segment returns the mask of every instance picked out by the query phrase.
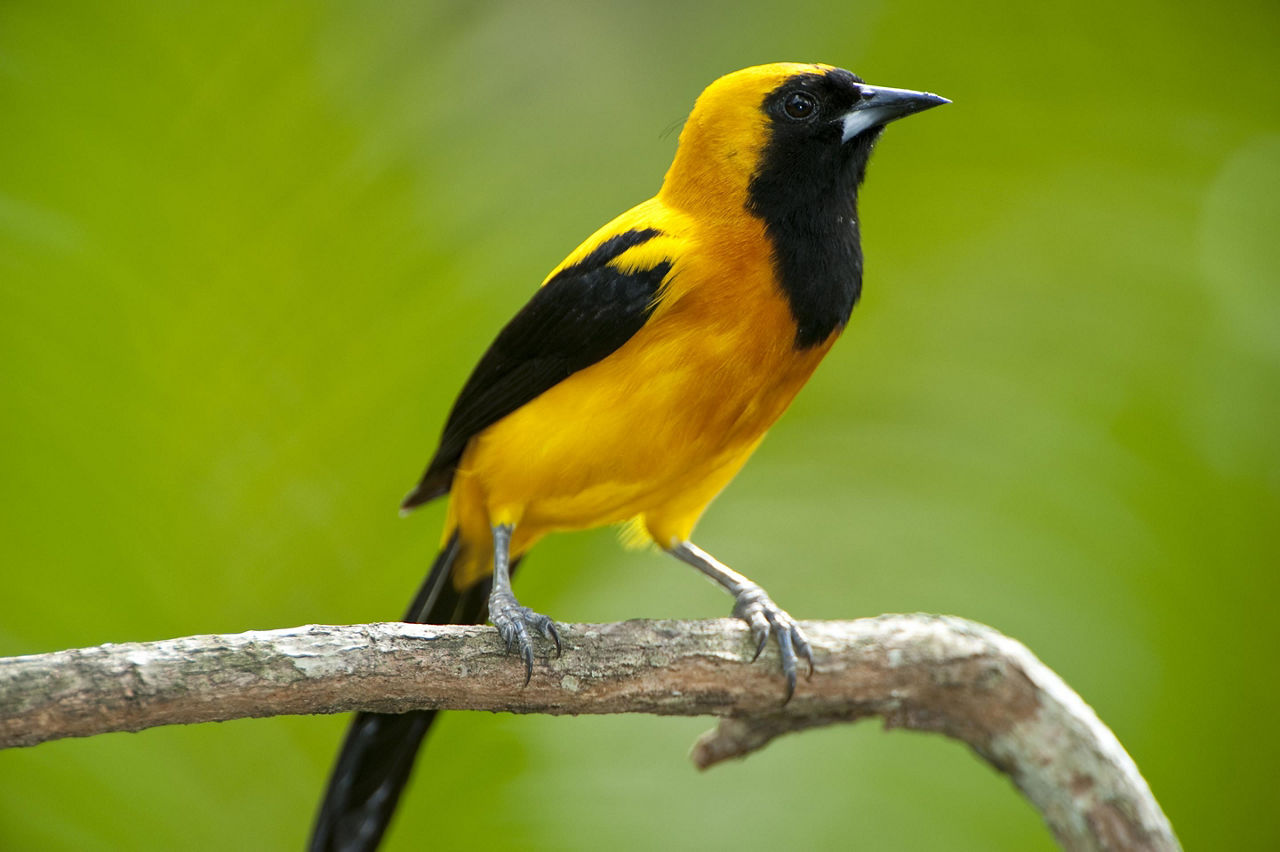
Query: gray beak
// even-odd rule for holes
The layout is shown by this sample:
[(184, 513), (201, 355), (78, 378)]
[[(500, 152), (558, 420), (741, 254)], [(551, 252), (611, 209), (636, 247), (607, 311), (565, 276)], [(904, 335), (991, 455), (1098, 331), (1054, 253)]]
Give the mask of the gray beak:
[(882, 126), (894, 120), (944, 104), (951, 103), (948, 99), (929, 93), (909, 90), (858, 84), (862, 97), (856, 105), (839, 120), (843, 126), (842, 141), (847, 142), (866, 130)]

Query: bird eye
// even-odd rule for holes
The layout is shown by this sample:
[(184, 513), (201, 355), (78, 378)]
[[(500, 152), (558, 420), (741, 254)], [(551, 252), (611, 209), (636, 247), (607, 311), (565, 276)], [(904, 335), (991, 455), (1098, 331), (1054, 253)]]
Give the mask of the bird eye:
[(817, 111), (818, 105), (816, 98), (806, 92), (798, 91), (787, 95), (782, 104), (783, 110), (788, 117), (795, 120), (804, 120), (809, 118)]

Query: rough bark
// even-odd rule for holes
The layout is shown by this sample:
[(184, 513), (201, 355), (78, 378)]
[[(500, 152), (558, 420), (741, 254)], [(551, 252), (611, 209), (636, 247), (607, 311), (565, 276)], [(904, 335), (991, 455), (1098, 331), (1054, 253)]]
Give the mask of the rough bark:
[(692, 759), (701, 768), (757, 750), (781, 734), (874, 715), (888, 726), (938, 732), (962, 741), (1012, 780), (1042, 814), (1061, 845), (1070, 850), (1180, 849), (1170, 826), (1127, 752), (1087, 705), (1022, 645), (986, 627), (954, 617), (894, 615), (849, 622), (804, 623), (813, 645), (816, 673), (782, 706), (783, 685), (775, 650), (752, 664), (749, 633), (740, 621), (642, 621), (597, 625), (562, 625), (563, 657), (540, 660), (526, 688), (522, 665), (505, 651), (492, 628), (385, 623), (344, 627), (320, 626), (118, 644), (0, 660), (0, 747), (28, 746), (54, 739), (178, 724), (278, 715), (436, 708), (562, 714), (642, 713), (720, 716), (719, 726), (696, 743)]

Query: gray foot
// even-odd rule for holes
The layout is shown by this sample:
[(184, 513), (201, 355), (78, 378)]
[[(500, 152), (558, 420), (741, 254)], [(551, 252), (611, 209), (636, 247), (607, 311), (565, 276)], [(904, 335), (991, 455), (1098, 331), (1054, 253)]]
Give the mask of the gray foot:
[(496, 589), (490, 594), (489, 607), (489, 620), (497, 628), (509, 651), (519, 653), (526, 666), (526, 686), (531, 679), (533, 663), (533, 644), (531, 630), (553, 641), (556, 647), (557, 657), (561, 654), (561, 641), (556, 627), (552, 619), (519, 604), (512, 592)]
[(742, 589), (735, 597), (734, 615), (748, 622), (757, 645), (753, 661), (759, 657), (771, 635), (775, 638), (779, 647), (782, 667), (787, 683), (784, 704), (790, 700), (794, 692), (797, 680), (797, 657), (804, 659), (807, 664), (809, 677), (813, 672), (812, 650), (803, 632), (795, 620), (771, 600), (762, 588), (753, 584)]

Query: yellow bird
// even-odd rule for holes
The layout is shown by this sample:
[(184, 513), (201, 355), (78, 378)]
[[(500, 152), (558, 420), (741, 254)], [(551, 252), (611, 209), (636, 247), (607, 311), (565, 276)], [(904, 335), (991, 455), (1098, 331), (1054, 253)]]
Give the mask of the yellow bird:
[[(872, 86), (848, 71), (825, 65), (780, 63), (743, 69), (714, 81), (696, 100), (659, 193), (600, 228), (564, 260), (497, 336), (460, 392), (426, 472), (401, 506), (406, 511), (448, 493), (450, 497), (441, 551), (404, 620), (427, 623), (478, 623), (488, 617), (531, 674), (538, 634), (561, 646), (554, 621), (517, 603), (509, 577), (519, 559), (546, 533), (621, 523), (715, 580), (734, 597), (734, 614), (750, 624), (759, 652), (771, 636), (778, 643), (788, 700), (796, 685), (797, 659), (813, 664), (803, 630), (757, 585), (695, 546), (689, 538), (702, 513), (745, 463), (841, 333), (861, 292), (862, 265), (856, 197), (873, 146), (887, 122), (948, 102), (928, 93)], [(311, 839), (312, 850), (368, 850), (378, 846), (435, 713), (428, 711), (396, 715), (358, 713), (338, 759)]]

